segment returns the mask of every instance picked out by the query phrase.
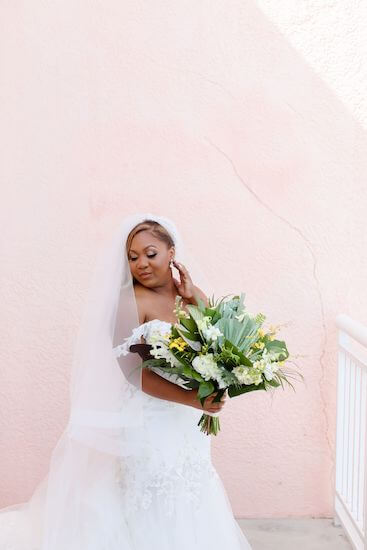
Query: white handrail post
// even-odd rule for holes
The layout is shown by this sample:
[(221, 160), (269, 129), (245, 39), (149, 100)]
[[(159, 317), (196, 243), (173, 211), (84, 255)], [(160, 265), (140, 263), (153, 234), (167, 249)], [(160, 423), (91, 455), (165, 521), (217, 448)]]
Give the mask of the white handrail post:
[[(364, 512), (363, 522), (364, 542), (364, 550), (367, 550), (367, 461), (365, 458), (364, 469), (364, 496), (363, 500)], [(366, 420), (365, 431), (365, 452), (364, 456), (367, 457), (367, 422)]]

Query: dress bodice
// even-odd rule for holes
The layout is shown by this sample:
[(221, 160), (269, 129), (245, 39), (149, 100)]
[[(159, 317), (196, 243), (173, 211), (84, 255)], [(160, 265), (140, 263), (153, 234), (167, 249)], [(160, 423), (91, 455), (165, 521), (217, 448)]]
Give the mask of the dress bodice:
[[(153, 330), (163, 334), (170, 331), (172, 323), (158, 319), (154, 319), (143, 323), (133, 329), (132, 333), (129, 337), (125, 338), (123, 343), (114, 348), (114, 352), (116, 357), (130, 353), (130, 346), (137, 343), (141, 343), (141, 337), (143, 337), (146, 343), (149, 343), (150, 337)], [(186, 389), (191, 390), (183, 385), (186, 383), (175, 374), (162, 371), (156, 367), (149, 367), (153, 372)]]

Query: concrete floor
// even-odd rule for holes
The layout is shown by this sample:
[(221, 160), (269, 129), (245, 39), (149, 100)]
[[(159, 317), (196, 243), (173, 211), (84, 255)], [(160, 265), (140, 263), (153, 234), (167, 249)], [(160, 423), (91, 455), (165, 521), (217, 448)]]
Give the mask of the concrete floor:
[(285, 519), (237, 519), (239, 524), (250, 544), (253, 550), (350, 550), (353, 548), (345, 534), (341, 526), (334, 526), (332, 518), (323, 519), (303, 518), (299, 519), (289, 518)]

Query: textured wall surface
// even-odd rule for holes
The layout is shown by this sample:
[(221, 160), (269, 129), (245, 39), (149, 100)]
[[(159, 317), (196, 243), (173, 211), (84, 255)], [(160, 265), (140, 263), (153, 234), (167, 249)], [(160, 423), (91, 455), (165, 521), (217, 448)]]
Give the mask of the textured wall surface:
[(1, 183), (1, 304), (0, 436), (1, 506), (26, 500), (47, 470), (50, 454), (67, 420), (69, 376), (73, 347), (95, 256), (100, 245), (124, 215), (145, 210), (173, 218), (203, 265), (216, 295), (244, 291), (249, 312), (265, 312), (269, 324), (284, 324), (281, 332), (304, 375), (305, 383), (271, 396), (260, 391), (229, 402), (221, 413), (222, 431), (212, 443), (213, 460), (223, 480), (237, 517), (331, 516), (334, 476), (336, 368), (336, 315), (342, 311), (367, 324), (366, 302), (367, 246), (366, 217), (366, 83), (360, 22), (365, 13), (365, 4), (329, 2), (274, 3), (269, 1), (185, 2), (34, 2), (3, 3), (0, 9), (1, 93), (0, 111)]

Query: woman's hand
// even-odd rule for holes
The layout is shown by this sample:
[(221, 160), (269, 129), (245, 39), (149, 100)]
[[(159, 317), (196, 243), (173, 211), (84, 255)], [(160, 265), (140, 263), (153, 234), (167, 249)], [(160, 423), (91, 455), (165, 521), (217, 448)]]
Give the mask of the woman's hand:
[(197, 399), (197, 395), (198, 389), (194, 389), (188, 392), (191, 394), (191, 406), (197, 409), (213, 413), (219, 412), (222, 408), (226, 400), (226, 391), (219, 402), (213, 402), (213, 400), (217, 394), (215, 393), (207, 397), (204, 402), (204, 404), (202, 407), (200, 400)]
[(180, 283), (176, 278), (172, 277), (177, 290), (178, 294), (183, 298), (190, 302), (190, 301), (195, 300), (194, 291), (194, 286), (188, 271), (184, 265), (173, 260), (174, 266), (178, 269), (180, 276)]

